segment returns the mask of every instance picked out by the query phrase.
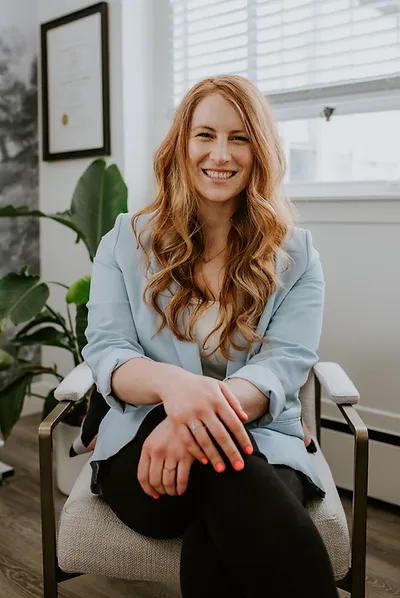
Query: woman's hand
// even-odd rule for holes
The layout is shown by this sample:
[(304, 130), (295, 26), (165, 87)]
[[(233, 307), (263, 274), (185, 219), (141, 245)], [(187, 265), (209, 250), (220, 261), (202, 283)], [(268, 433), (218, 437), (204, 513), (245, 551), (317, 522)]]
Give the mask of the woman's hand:
[(145, 493), (155, 498), (160, 494), (181, 495), (186, 491), (190, 470), (195, 458), (193, 454), (206, 465), (207, 461), (204, 454), (193, 438), (190, 452), (180, 438), (172, 421), (167, 416), (152, 432), (144, 442), (138, 467), (137, 477)]
[(247, 416), (238, 401), (225, 383), (209, 377), (197, 375), (183, 370), (163, 379), (163, 389), (161, 395), (165, 410), (175, 427), (184, 444), (191, 453), (191, 448), (194, 438), (204, 452), (206, 457), (210, 460), (216, 471), (220, 473), (226, 469), (222, 459), (210, 437), (211, 435), (222, 449), (236, 470), (243, 470), (244, 464), (242, 457), (229, 432), (236, 438), (240, 447), (249, 455), (253, 452), (252, 443), (242, 423), (247, 421)]

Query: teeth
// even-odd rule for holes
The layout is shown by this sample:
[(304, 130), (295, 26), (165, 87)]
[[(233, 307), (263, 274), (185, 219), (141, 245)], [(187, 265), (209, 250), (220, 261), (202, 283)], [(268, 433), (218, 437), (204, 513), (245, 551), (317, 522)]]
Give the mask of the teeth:
[(206, 174), (211, 178), (215, 178), (226, 179), (230, 178), (235, 174), (234, 172), (228, 173), (230, 172), (220, 172), (209, 170), (205, 170)]

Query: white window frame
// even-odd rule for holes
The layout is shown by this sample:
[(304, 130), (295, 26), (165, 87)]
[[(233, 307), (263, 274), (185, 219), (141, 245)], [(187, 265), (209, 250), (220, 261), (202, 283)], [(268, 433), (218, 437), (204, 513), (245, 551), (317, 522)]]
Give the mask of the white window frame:
[[(400, 77), (378, 78), (358, 83), (321, 87), (316, 89), (267, 95), (277, 121), (302, 119), (318, 117), (326, 106), (334, 107), (336, 112), (331, 116), (332, 120), (338, 115), (353, 114), (400, 109)], [(386, 182), (376, 181), (369, 181), (334, 183), (330, 182), (302, 183), (283, 183), (283, 190), (293, 201), (316, 200), (387, 200), (400, 201), (400, 180)]]

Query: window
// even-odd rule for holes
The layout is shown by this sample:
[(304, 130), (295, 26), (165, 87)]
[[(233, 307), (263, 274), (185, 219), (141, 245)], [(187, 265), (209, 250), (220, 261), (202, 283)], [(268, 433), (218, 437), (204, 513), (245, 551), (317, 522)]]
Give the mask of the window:
[[(395, 181), (400, 179), (400, 110), (393, 111), (366, 113), (338, 116), (329, 122), (321, 118), (292, 120), (278, 122), (278, 127), (288, 163), (285, 181), (289, 183), (297, 182), (304, 183), (325, 183), (341, 181), (355, 182), (380, 180), (385, 181)], [(391, 135), (389, 131), (398, 131), (397, 135)]]
[(224, 73), (240, 74), (252, 80), (268, 97), (274, 109), (288, 164), (285, 180), (291, 195), (302, 195), (301, 186), (307, 185), (307, 195), (317, 182), (321, 194), (321, 185), (344, 185), (356, 195), (357, 183), (375, 182), (380, 185), (359, 185), (363, 193), (381, 194), (400, 196), (400, 55), (400, 0), (170, 0), (172, 25), (173, 85), (172, 108), (176, 107), (185, 92), (197, 81), (208, 76)]

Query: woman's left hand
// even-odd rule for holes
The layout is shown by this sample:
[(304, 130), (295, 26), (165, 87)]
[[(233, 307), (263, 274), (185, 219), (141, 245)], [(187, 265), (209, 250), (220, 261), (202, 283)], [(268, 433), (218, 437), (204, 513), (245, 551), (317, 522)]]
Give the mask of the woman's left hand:
[(181, 437), (177, 432), (176, 427), (168, 416), (149, 435), (143, 445), (137, 475), (139, 482), (145, 493), (154, 498), (161, 494), (180, 495), (186, 491), (191, 467), (195, 460), (194, 453), (198, 460), (207, 463), (207, 458), (194, 438), (189, 452), (188, 447), (182, 442)]

